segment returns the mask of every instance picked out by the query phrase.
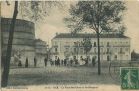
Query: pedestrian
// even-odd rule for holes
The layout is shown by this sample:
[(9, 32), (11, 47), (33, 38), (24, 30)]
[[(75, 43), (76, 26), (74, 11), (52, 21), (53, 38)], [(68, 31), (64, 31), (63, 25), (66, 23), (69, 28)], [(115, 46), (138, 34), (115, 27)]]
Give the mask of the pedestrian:
[(55, 66), (57, 66), (57, 59), (55, 59)]
[(34, 56), (34, 67), (38, 66), (37, 65), (37, 60)]
[(21, 60), (19, 60), (18, 67), (22, 67), (22, 63)]
[(85, 61), (85, 65), (88, 65), (88, 58), (86, 58)]
[(67, 64), (67, 60), (65, 58), (64, 60), (64, 66), (68, 65)]
[(28, 58), (26, 58), (25, 67), (28, 68)]
[(60, 66), (60, 61), (59, 56), (57, 60), (57, 65)]
[(54, 60), (50, 59), (50, 65), (53, 66), (53, 61)]
[(49, 60), (45, 57), (44, 59), (45, 67), (47, 66), (47, 61)]
[(92, 64), (94, 68), (95, 66), (96, 62), (95, 64), (95, 59), (96, 58), (92, 57)]
[(75, 59), (75, 65), (78, 65), (78, 59)]
[(73, 62), (72, 58), (71, 60), (70, 58), (70, 64), (72, 67)]
[(61, 61), (61, 64), (63, 67), (64, 63), (63, 58)]

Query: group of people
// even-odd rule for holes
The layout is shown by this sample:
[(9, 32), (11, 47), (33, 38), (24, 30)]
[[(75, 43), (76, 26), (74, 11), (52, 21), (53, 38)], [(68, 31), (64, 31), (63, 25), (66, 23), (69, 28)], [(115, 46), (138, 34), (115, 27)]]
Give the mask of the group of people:
[(96, 62), (94, 58), (91, 59), (87, 58), (83, 59), (81, 55), (81, 58), (79, 60), (75, 58), (71, 59), (67, 58), (63, 59), (61, 59), (58, 57), (55, 58), (55, 60), (45, 58), (44, 60), (45, 68), (48, 64), (49, 62), (51, 66), (73, 66), (82, 65), (86, 65), (90, 64), (90, 61), (92, 65), (95, 66)]
[[(28, 68), (29, 64), (28, 62), (28, 58), (26, 58), (25, 64), (25, 68)], [(23, 65), (22, 66), (22, 62), (23, 61), (19, 60), (18, 65), (18, 67), (22, 67)], [(35, 57), (34, 59), (34, 64), (35, 68), (37, 64), (37, 61)]]
[[(50, 59), (46, 58), (48, 57), (44, 58), (44, 65), (45, 67), (49, 65), (48, 64), (52, 66), (75, 66), (82, 65), (86, 65), (90, 64), (90, 61), (92, 65), (95, 66), (96, 62), (94, 58), (91, 59), (87, 58), (83, 58), (81, 55), (80, 59), (72, 58), (74, 59), (71, 58), (70, 60), (69, 58), (61, 59), (58, 57), (55, 58), (55, 60)], [(25, 65), (26, 69), (29, 65), (28, 58), (26, 58)], [(37, 60), (34, 56), (34, 67), (37, 67)], [(18, 65), (18, 67), (22, 67), (23, 66), (21, 60), (19, 60)]]

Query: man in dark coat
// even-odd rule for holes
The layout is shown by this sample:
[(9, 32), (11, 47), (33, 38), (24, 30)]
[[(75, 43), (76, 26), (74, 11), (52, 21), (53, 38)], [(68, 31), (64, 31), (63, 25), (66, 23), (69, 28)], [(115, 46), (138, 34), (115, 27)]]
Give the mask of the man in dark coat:
[(78, 65), (78, 59), (75, 59), (75, 64)]
[(60, 66), (60, 61), (59, 56), (57, 60), (57, 65)]
[(65, 58), (64, 60), (64, 64), (66, 67), (67, 63), (67, 60)]
[(44, 61), (45, 65), (46, 68), (47, 65), (47, 61), (49, 60), (45, 57)]
[(64, 63), (63, 59), (62, 61), (61, 59), (61, 65), (65, 64)]
[(38, 66), (37, 65), (37, 60), (34, 56), (34, 67)]
[(18, 67), (22, 67), (22, 63), (21, 60), (19, 60)]
[(71, 60), (70, 58), (70, 64), (72, 67), (73, 62), (72, 58)]
[(96, 63), (95, 62), (95, 58), (92, 58), (92, 64), (94, 67)]
[(28, 58), (26, 58), (25, 67), (28, 68)]

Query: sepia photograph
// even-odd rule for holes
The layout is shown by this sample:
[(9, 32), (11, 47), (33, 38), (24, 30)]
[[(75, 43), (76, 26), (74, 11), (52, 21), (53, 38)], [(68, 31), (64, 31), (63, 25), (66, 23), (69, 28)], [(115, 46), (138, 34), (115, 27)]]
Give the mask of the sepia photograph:
[(139, 89), (139, 0), (71, 0), (31, 0), (4, 0), (0, 2), (0, 12), (1, 16), (0, 21), (0, 35), (1, 47), (0, 45), (1, 53), (1, 91), (123, 91), (121, 90), (138, 91)]

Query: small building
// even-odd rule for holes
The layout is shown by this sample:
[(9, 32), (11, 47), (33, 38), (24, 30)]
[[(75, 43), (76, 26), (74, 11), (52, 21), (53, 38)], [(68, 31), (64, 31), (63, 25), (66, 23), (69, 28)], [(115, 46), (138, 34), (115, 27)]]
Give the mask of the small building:
[(131, 60), (134, 61), (139, 61), (139, 53), (137, 53), (133, 50), (131, 53)]
[[(96, 61), (97, 59), (97, 52), (98, 54), (97, 47), (97, 36), (94, 32), (93, 34), (87, 33), (80, 33), (76, 34), (66, 33), (59, 33), (61, 34), (56, 34), (56, 35), (52, 40), (52, 58), (55, 59), (56, 57), (60, 57), (58, 58), (63, 59), (67, 57), (70, 58), (75, 58), (79, 59), (81, 56), (85, 58), (86, 57), (85, 53), (84, 48), (81, 44), (84, 38), (86, 37), (91, 38), (92, 47), (87, 56), (91, 59), (94, 58)], [(101, 34), (100, 37), (100, 60), (103, 61), (111, 61), (113, 60), (122, 61), (126, 62), (131, 60), (130, 45), (130, 38), (126, 36), (119, 34), (114, 34), (110, 33), (112, 34)]]
[(39, 61), (39, 65), (42, 65), (44, 61), (44, 58), (47, 57), (47, 46), (46, 42), (39, 39), (36, 39), (35, 42), (35, 51), (36, 55), (35, 53), (36, 56), (35, 56), (38, 61)]

